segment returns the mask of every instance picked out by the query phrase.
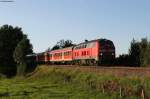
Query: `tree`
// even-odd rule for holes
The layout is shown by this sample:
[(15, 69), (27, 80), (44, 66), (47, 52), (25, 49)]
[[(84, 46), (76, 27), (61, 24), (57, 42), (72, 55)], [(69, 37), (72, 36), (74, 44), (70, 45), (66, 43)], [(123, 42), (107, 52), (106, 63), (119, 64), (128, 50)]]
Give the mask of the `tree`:
[(74, 45), (71, 40), (66, 40), (63, 46), (63, 48), (73, 46)]
[(131, 46), (129, 50), (130, 64), (132, 66), (146, 66), (150, 65), (150, 42), (148, 42), (147, 38), (142, 38), (140, 42), (139, 41), (135, 41), (134, 38), (132, 42), (131, 41)]
[(131, 66), (140, 66), (141, 65), (140, 60), (140, 55), (141, 51), (140, 47), (140, 43), (136, 41), (133, 39), (131, 43), (129, 51), (130, 61), (129, 61)]
[(7, 74), (8, 76), (13, 75), (15, 74), (16, 68), (16, 63), (14, 61), (13, 57), (13, 53), (19, 41), (20, 42), (22, 40), (24, 33), (23, 35), (22, 29), (18, 27), (14, 27), (10, 25), (2, 25), (4, 26), (0, 27), (0, 67), (1, 73)]
[(149, 59), (150, 53), (149, 54), (150, 49), (149, 51), (150, 46), (148, 41), (147, 38), (142, 38), (140, 44), (141, 53), (140, 54), (140, 58), (141, 66), (145, 66), (150, 65), (150, 57)]
[(65, 40), (63, 39), (57, 42), (57, 44), (50, 50), (54, 50), (62, 48), (69, 47), (74, 45), (71, 40)]
[(143, 66), (149, 66), (150, 68), (150, 42), (149, 40), (148, 46), (144, 54), (145, 58), (143, 64)]
[(121, 54), (123, 55), (118, 55), (120, 56), (115, 59), (115, 64), (119, 66), (129, 66), (130, 65), (129, 60), (130, 59), (128, 54)]
[(17, 64), (17, 74), (22, 76), (23, 75), (24, 75), (27, 69), (27, 64), (26, 55), (31, 54), (33, 53), (32, 46), (30, 43), (29, 39), (27, 39), (27, 36), (24, 36), (22, 40), (20, 41), (15, 49), (14, 54), (13, 56), (15, 61)]
[(53, 46), (54, 47), (50, 50), (56, 50), (61, 48), (57, 45)]

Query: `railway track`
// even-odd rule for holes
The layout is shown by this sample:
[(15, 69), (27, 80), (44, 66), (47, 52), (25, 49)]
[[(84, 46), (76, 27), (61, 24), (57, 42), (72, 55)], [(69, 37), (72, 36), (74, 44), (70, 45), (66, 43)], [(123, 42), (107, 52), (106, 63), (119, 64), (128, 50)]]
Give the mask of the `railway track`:
[(63, 69), (77, 69), (81, 71), (88, 72), (94, 72), (100, 74), (108, 74), (116, 76), (134, 76), (139, 77), (143, 77), (147, 76), (145, 77), (150, 77), (150, 68), (144, 67), (115, 67), (111, 66), (113, 67), (99, 66), (76, 66), (72, 65), (74, 66), (70, 65), (48, 65), (49, 67), (53, 67)]

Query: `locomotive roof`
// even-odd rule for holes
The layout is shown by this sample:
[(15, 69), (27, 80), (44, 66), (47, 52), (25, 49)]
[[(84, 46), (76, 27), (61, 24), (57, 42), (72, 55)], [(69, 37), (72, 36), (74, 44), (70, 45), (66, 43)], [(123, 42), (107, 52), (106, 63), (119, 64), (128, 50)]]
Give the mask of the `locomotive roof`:
[(98, 39), (87, 41), (77, 44), (77, 46), (83, 44), (92, 43), (90, 42), (95, 42), (99, 41), (100, 42), (110, 41), (113, 42), (111, 40), (105, 39), (101, 38), (103, 39)]

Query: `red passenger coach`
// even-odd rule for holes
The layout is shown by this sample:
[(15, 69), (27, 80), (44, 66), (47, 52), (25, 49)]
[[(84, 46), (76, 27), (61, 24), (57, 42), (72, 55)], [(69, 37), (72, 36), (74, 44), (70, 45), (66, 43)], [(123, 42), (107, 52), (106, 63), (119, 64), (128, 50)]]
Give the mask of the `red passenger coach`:
[(67, 62), (72, 61), (72, 48), (74, 47), (66, 47), (68, 48), (64, 48), (56, 50), (51, 51), (48, 53), (50, 58), (49, 57), (50, 61), (51, 62), (53, 63), (58, 62)]

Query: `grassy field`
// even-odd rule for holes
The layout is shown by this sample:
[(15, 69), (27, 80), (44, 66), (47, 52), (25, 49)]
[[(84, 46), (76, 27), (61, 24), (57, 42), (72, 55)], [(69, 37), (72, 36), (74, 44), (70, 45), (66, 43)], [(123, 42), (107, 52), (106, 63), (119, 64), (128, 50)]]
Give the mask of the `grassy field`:
[(10, 79), (1, 78), (0, 83), (0, 99), (140, 99), (143, 97), (146, 99), (150, 99), (149, 97), (150, 93), (150, 78), (148, 77), (144, 78), (132, 77), (124, 77), (126, 78), (115, 77), (112, 75), (107, 75), (107, 73), (102, 75), (98, 75), (94, 73), (82, 72), (80, 70), (76, 69), (72, 70), (73, 69), (61, 69), (52, 67), (40, 66), (32, 73), (23, 78), (19, 78), (17, 77)]

